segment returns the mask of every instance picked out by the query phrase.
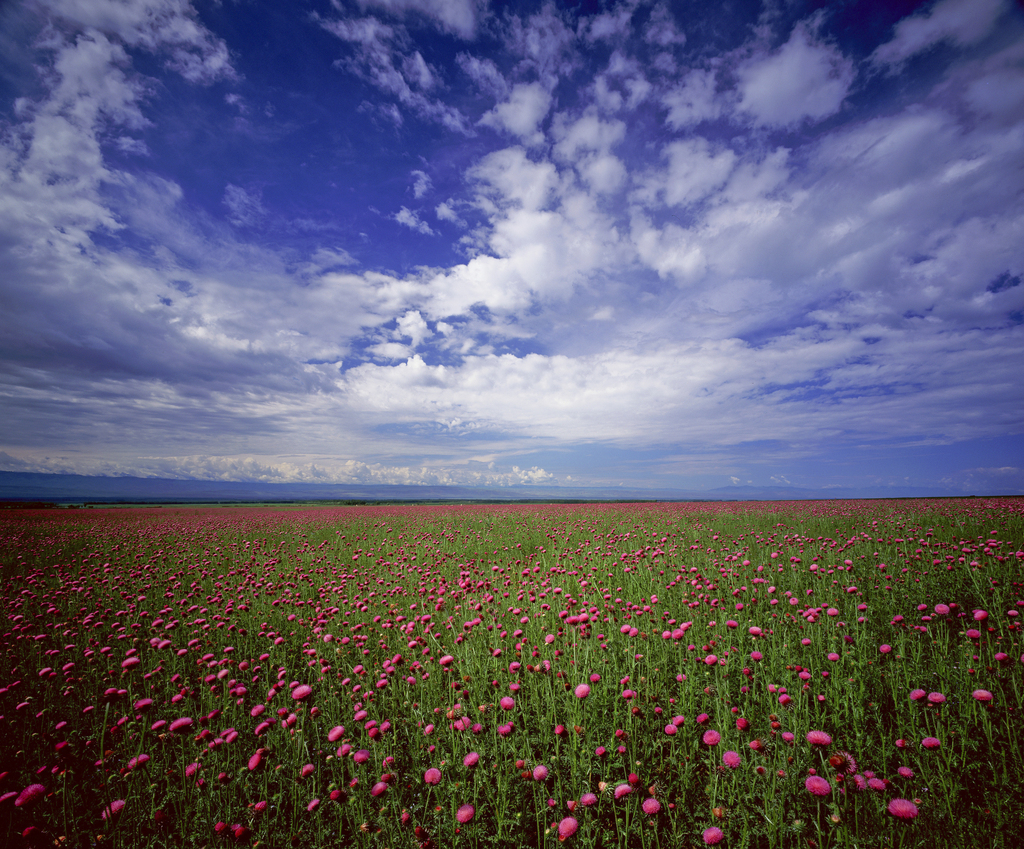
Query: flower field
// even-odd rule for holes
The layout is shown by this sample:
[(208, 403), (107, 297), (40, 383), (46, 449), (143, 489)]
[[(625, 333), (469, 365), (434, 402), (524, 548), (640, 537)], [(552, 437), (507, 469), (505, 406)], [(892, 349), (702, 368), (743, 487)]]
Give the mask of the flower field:
[(208, 508), (0, 511), (3, 618), (0, 629), (0, 843), (5, 846), (530, 847), (763, 847), (1019, 845), (1024, 807), (1024, 498), (955, 500), (430, 507)]

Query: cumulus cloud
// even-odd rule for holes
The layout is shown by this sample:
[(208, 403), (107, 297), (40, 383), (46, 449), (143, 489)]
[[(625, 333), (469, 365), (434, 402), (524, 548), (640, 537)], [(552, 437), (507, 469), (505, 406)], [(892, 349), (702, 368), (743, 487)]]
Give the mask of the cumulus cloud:
[(551, 104), (551, 95), (540, 83), (517, 84), (512, 90), (508, 100), (497, 105), (480, 119), (480, 124), (498, 129), (502, 129), (520, 138), (528, 145), (537, 145), (543, 142), (544, 136), (538, 127), (547, 114)]
[(413, 230), (426, 235), (434, 235), (434, 232), (427, 223), (421, 220), (416, 212), (409, 209), (403, 206), (398, 213), (395, 213), (393, 217), (395, 221)]
[[(1020, 435), (1024, 214), (1016, 173), (1021, 173), (1022, 25), (1004, 6), (981, 4), (977, 20), (960, 24), (965, 6), (946, 0), (901, 21), (869, 60), (842, 54), (825, 15), (794, 22), (783, 8), (722, 47), (703, 40), (696, 23), (683, 35), (665, 5), (613, 4), (588, 17), (549, 5), (532, 14), (489, 15), (483, 5), (364, 0), (300, 24), (331, 32), (332, 89), (343, 79), (348, 111), (338, 116), (304, 90), (282, 94), (277, 120), (255, 92), (226, 102), (249, 105), (246, 133), (224, 130), (213, 181), (167, 154), (167, 132), (182, 146), (194, 141), (160, 92), (168, 85), (198, 114), (221, 114), (227, 96), (210, 82), (241, 87), (242, 51), (204, 28), (191, 6), (177, 0), (45, 3), (52, 25), (30, 55), (39, 72), (7, 113), (0, 157), (0, 261), (5, 271), (0, 367), (4, 405), (0, 436), (4, 468), (266, 480), (520, 484), (569, 479), (548, 458), (667, 446), (643, 473), (751, 479), (750, 463), (773, 463), (771, 475), (798, 482), (796, 459), (869, 444), (935, 446)], [(1020, 470), (988, 459), (948, 474), (965, 492), (1014, 485)], [(914, 68), (907, 61), (940, 44), (952, 45), (914, 86), (874, 68)], [(575, 458), (572, 479), (608, 478)], [(286, 156), (296, 155), (269, 176), (254, 166)], [(1005, 15), (1006, 38), (985, 40)]]
[(801, 22), (795, 27), (789, 40), (779, 50), (767, 55), (756, 55), (738, 70), (739, 109), (751, 114), (756, 123), (764, 125), (785, 126), (824, 119), (839, 111), (855, 76), (853, 64), (837, 47), (816, 37), (813, 22)]

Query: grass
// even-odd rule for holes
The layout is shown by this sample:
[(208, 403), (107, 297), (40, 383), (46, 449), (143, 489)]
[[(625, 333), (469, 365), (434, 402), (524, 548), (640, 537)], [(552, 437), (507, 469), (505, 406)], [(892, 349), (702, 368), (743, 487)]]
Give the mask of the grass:
[[(7, 511), (0, 517), (6, 674), (0, 681), (0, 830), (6, 845), (91, 846), (553, 846), (561, 841), (584, 847), (700, 847), (720, 836), (725, 847), (931, 846), (1015, 845), (1020, 829), (1024, 686), (1019, 611), (1023, 610), (1024, 500), (1020, 499), (698, 504), (425, 506), (67, 511)], [(814, 774), (823, 780), (821, 797), (807, 788)], [(828, 745), (808, 742), (810, 731), (825, 732)], [(185, 716), (192, 724), (172, 733), (170, 723)], [(425, 782), (427, 769), (440, 770), (439, 784)]]

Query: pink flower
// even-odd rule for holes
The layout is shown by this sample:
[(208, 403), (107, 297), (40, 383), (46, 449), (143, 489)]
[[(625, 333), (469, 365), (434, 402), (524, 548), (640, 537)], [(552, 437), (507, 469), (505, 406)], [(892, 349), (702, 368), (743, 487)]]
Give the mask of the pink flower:
[(929, 703), (934, 704), (941, 704), (946, 701), (946, 697), (941, 693), (937, 692), (933, 692), (928, 694), (928, 699)]
[(479, 754), (475, 752), (469, 752), (465, 757), (463, 761), (465, 767), (470, 768), (474, 767), (478, 764), (479, 760)]
[(628, 784), (620, 784), (614, 788), (614, 798), (618, 800), (628, 795), (632, 792), (632, 787)]
[(300, 701), (307, 699), (312, 693), (312, 688), (308, 685), (303, 684), (294, 688), (292, 695), (293, 699)]
[(301, 778), (305, 779), (314, 773), (315, 769), (314, 764), (305, 764), (301, 769), (300, 774)]
[(656, 815), (660, 811), (661, 806), (657, 799), (649, 797), (642, 802), (642, 809), (644, 813), (650, 816)]
[(832, 742), (832, 737), (825, 732), (818, 730), (811, 730), (806, 737), (807, 741), (813, 745), (822, 746), (829, 746)]
[(18, 796), (14, 803), (16, 807), (21, 807), (32, 804), (45, 795), (47, 789), (41, 784), (31, 784), (24, 789)]
[(911, 691), (909, 698), (913, 701), (918, 701), (926, 697), (926, 691), (922, 689), (918, 688)]
[(714, 746), (720, 742), (721, 736), (719, 732), (710, 728), (709, 730), (705, 732), (702, 738), (705, 745)]
[(702, 839), (706, 845), (714, 845), (720, 843), (724, 838), (724, 833), (718, 826), (713, 826), (704, 830), (702, 834)]
[(383, 781), (378, 781), (372, 786), (371, 791), (371, 796), (376, 797), (382, 795), (387, 789), (387, 783)]
[(879, 647), (879, 651), (883, 654), (889, 654), (892, 650), (891, 646), (887, 644), (883, 644)]
[(172, 721), (169, 727), (170, 732), (175, 733), (189, 730), (194, 723), (192, 718), (188, 717), (183, 717)]
[(581, 795), (580, 800), (580, 804), (584, 807), (590, 807), (596, 804), (598, 800), (596, 794), (588, 792)]
[(832, 788), (828, 780), (820, 776), (812, 775), (805, 780), (805, 788), (811, 793), (816, 796), (827, 796), (831, 794)]
[(332, 728), (328, 733), (327, 737), (330, 742), (336, 742), (344, 736), (345, 730), (344, 726), (339, 725)]
[(120, 799), (111, 802), (109, 806), (105, 807), (102, 813), (102, 818), (105, 820), (112, 820), (120, 814), (125, 805), (125, 801)]
[(993, 695), (990, 691), (982, 689), (978, 689), (972, 692), (972, 697), (979, 702), (987, 703), (992, 701)]
[(320, 804), (320, 798), (315, 798), (309, 802), (307, 806), (307, 812), (313, 812), (318, 808)]
[(424, 775), (424, 781), (429, 785), (434, 786), (440, 783), (441, 779), (441, 772), (436, 768), (429, 768)]
[(499, 703), (500, 707), (505, 711), (512, 710), (515, 706), (515, 701), (513, 698), (506, 696), (501, 699)]
[(890, 800), (887, 808), (889, 813), (896, 818), (909, 821), (917, 817), (918, 813), (918, 808), (914, 803), (908, 800), (900, 798)]
[(459, 807), (456, 813), (456, 818), (459, 823), (464, 824), (469, 823), (475, 815), (475, 809), (473, 805), (467, 803)]
[(940, 739), (933, 737), (926, 737), (920, 742), (925, 749), (933, 750), (940, 748), (941, 744)]
[(370, 759), (370, 754), (368, 750), (364, 749), (360, 749), (353, 754), (353, 761), (358, 764), (366, 763)]
[(567, 816), (560, 821), (557, 828), (559, 841), (563, 841), (573, 836), (578, 831), (578, 822), (573, 816)]
[(532, 774), (535, 782), (543, 782), (548, 776), (548, 770), (546, 766), (542, 765), (537, 765), (533, 770)]
[(909, 779), (914, 777), (914, 771), (908, 767), (904, 766), (900, 766), (897, 771), (899, 775), (903, 778)]
[(739, 768), (741, 760), (739, 754), (734, 751), (727, 751), (723, 756), (723, 764), (730, 769), (734, 769)]
[(590, 693), (590, 688), (588, 684), (582, 683), (575, 688), (574, 693), (577, 699), (585, 699)]

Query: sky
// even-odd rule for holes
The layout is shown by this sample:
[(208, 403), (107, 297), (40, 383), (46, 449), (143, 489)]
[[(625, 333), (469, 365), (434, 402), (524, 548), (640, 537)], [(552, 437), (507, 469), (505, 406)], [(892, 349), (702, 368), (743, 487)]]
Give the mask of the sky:
[(494, 0), (13, 0), (0, 7), (0, 470), (322, 483), (607, 486), (707, 490), (734, 485), (806, 487), (911, 486), (966, 493), (1024, 493), (1024, 8), (1012, 0), (792, 2), (498, 2)]

